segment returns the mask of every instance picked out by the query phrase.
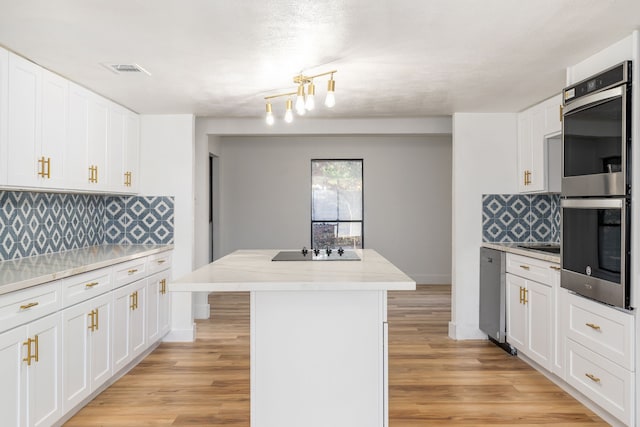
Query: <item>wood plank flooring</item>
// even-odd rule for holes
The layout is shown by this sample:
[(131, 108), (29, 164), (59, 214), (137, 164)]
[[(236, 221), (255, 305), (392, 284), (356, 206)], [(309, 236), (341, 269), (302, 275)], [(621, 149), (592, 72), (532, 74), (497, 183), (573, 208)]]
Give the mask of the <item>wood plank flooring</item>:
[[(528, 365), (486, 341), (453, 341), (446, 336), (450, 317), (450, 286), (419, 286), (416, 292), (389, 292), (389, 339), (390, 427), (450, 426), (603, 426), (607, 424)], [(214, 426), (249, 427), (249, 293), (220, 293), (210, 295), (211, 319), (198, 322), (196, 343), (163, 343), (139, 365), (95, 399), (68, 422), (65, 426)]]

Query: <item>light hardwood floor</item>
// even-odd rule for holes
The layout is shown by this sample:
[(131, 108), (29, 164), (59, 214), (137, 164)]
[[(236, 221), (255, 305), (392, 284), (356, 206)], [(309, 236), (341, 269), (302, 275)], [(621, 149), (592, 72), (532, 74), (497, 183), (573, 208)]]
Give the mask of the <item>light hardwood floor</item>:
[[(389, 292), (389, 341), (390, 427), (441, 426), (538, 426), (545, 425), (568, 426), (604, 426), (609, 425), (525, 363), (485, 341), (452, 341), (447, 336), (447, 326), (450, 319), (450, 286), (419, 286), (416, 292)], [(197, 342), (186, 344), (162, 344), (139, 365), (95, 399), (65, 425), (70, 426), (101, 426), (168, 425), (249, 427), (249, 293), (220, 293), (210, 295), (212, 315), (210, 320), (198, 321)]]

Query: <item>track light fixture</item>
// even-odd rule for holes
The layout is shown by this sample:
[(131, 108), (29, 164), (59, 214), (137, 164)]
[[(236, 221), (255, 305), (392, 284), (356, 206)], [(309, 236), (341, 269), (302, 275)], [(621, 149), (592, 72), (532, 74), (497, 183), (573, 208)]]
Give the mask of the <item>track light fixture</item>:
[(328, 109), (335, 105), (335, 81), (333, 77), (337, 70), (334, 70), (310, 76), (299, 74), (293, 78), (293, 83), (297, 85), (297, 91), (268, 96), (263, 98), (267, 101), (266, 106), (266, 123), (271, 126), (275, 120), (272, 110), (271, 99), (282, 97), (287, 97), (285, 113), (284, 118), (285, 122), (290, 123), (293, 121), (293, 104), (292, 97), (295, 96), (295, 110), (298, 115), (305, 115), (307, 111), (312, 111), (315, 107), (315, 86), (313, 82), (314, 78), (330, 75), (330, 80), (328, 81), (327, 92), (324, 104)]

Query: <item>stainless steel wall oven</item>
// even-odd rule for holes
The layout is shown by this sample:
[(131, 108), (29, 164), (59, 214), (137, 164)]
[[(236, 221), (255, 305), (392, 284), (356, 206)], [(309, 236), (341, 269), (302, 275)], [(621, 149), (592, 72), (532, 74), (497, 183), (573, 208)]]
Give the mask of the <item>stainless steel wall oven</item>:
[(630, 209), (631, 179), (631, 61), (626, 61), (597, 75), (564, 89), (562, 172), (561, 229), (562, 266), (561, 286), (584, 296), (618, 307), (629, 308), (630, 296), (629, 274), (631, 215)]

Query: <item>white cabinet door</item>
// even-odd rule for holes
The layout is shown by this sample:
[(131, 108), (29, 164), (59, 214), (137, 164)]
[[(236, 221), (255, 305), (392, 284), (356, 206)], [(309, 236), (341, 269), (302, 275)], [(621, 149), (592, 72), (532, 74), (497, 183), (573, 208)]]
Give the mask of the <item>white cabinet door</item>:
[(90, 307), (92, 301), (87, 301), (64, 310), (63, 315), (63, 394), (63, 409), (65, 413), (74, 407), (90, 394), (91, 388), (89, 377), (90, 370), (89, 339), (89, 328), (91, 324)]
[(91, 390), (94, 391), (108, 380), (112, 374), (111, 342), (112, 338), (112, 314), (113, 300), (111, 295), (107, 294), (91, 300), (92, 304), (92, 310), (95, 310), (95, 326), (91, 332), (90, 347), (90, 376)]
[(518, 114), (518, 185), (519, 191), (524, 193), (533, 192), (545, 192), (548, 188), (548, 138), (560, 135), (561, 128), (560, 113), (561, 95), (557, 95), (534, 106)]
[(153, 343), (158, 339), (160, 334), (160, 324), (159, 324), (162, 284), (163, 274), (160, 273), (147, 278), (147, 302), (146, 306), (147, 314), (147, 343)]
[(42, 69), (33, 63), (13, 54), (9, 54), (8, 89), (8, 132), (7, 155), (8, 160), (7, 169), (7, 185), (33, 187), (39, 185), (38, 169), (39, 163), (37, 162), (41, 144), (41, 85)]
[(88, 174), (88, 129), (89, 99), (90, 93), (85, 89), (76, 84), (70, 83), (69, 88), (69, 107), (68, 146), (66, 170), (70, 188), (79, 189), (89, 189)]
[(130, 313), (131, 317), (130, 324), (130, 339), (132, 358), (136, 357), (146, 349), (146, 320), (146, 288), (147, 279), (134, 283), (133, 292), (135, 296), (135, 308), (132, 309)]
[(139, 164), (140, 124), (140, 120), (138, 115), (129, 111), (126, 115), (125, 128), (125, 162), (124, 173), (127, 174), (127, 180), (126, 191), (133, 193), (137, 193), (139, 186)]
[(108, 189), (106, 164), (107, 154), (108, 111), (108, 103), (106, 99), (94, 94), (90, 94), (88, 101), (88, 163), (86, 166), (86, 176), (89, 184), (88, 188), (92, 190), (103, 191)]
[(566, 289), (560, 287), (560, 268), (554, 272), (554, 281), (553, 286), (554, 294), (554, 331), (553, 335), (555, 340), (552, 371), (561, 378), (565, 380), (565, 370), (566, 336), (567, 338), (566, 330), (568, 311), (566, 308), (568, 304), (566, 300), (568, 293)]
[(131, 285), (128, 285), (114, 291), (113, 329), (113, 343), (112, 348), (113, 372), (116, 373), (122, 368), (131, 360), (130, 341), (130, 315), (133, 305), (133, 296), (131, 292)]
[(34, 346), (35, 358), (28, 370), (28, 412), (29, 426), (49, 426), (62, 416), (62, 349), (62, 328), (61, 313), (56, 313), (33, 322), (28, 325), (28, 334), (36, 340)]
[(46, 70), (42, 70), (42, 90), (41, 145), (40, 162), (45, 162), (44, 167), (41, 185), (48, 188), (56, 188), (63, 189), (68, 188), (69, 183), (67, 167), (68, 139), (67, 135), (69, 86), (67, 80)]
[(161, 272), (149, 277), (147, 287), (147, 344), (149, 345), (162, 338), (170, 330), (170, 294), (167, 290), (167, 284), (171, 274), (171, 270), (163, 270)]
[(110, 104), (108, 111), (108, 136), (107, 140), (108, 166), (108, 174), (107, 179), (110, 190), (118, 192), (126, 191), (124, 171), (125, 166), (124, 161), (125, 147), (124, 149), (125, 139), (125, 110), (115, 104)]
[(551, 135), (560, 133), (562, 129), (562, 112), (561, 108), (562, 104), (562, 95), (558, 94), (544, 102), (543, 106), (545, 118), (545, 123), (543, 135), (547, 137)]
[(527, 281), (527, 287), (525, 295), (525, 303), (528, 312), (527, 321), (527, 336), (528, 340), (526, 354), (533, 360), (543, 367), (550, 371), (552, 370), (552, 355), (553, 337), (552, 322), (553, 318), (552, 289), (548, 286), (531, 281)]
[(113, 352), (113, 372), (116, 373), (125, 366), (134, 358), (145, 350), (146, 346), (146, 335), (145, 331), (146, 315), (145, 311), (146, 285), (146, 278), (125, 286), (114, 291)]
[(8, 52), (4, 49), (0, 48), (0, 185), (6, 185), (7, 181), (7, 149), (8, 99)]
[(3, 425), (12, 426), (26, 426), (26, 380), (27, 366), (23, 359), (27, 355), (25, 346), (22, 343), (27, 340), (27, 326), (21, 326), (1, 334), (0, 335), (0, 414), (2, 414), (2, 421)]
[(526, 347), (526, 324), (527, 318), (526, 307), (523, 303), (523, 290), (526, 289), (526, 280), (512, 274), (506, 274), (507, 300), (507, 341), (519, 350), (523, 351)]

